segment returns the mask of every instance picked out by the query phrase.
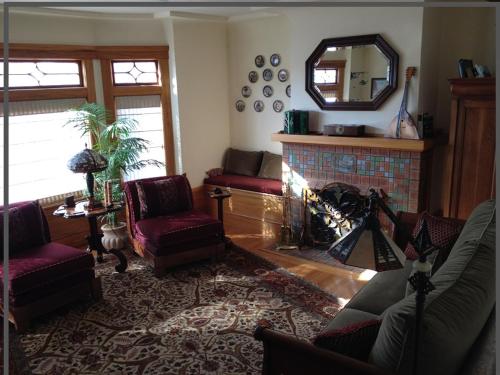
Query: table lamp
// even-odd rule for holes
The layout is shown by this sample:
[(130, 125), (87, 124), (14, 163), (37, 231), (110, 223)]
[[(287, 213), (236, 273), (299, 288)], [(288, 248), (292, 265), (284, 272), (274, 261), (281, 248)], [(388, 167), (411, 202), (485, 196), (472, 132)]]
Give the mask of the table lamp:
[(79, 173), (86, 173), (86, 180), (89, 196), (87, 209), (91, 210), (96, 207), (94, 199), (94, 178), (93, 173), (105, 170), (108, 166), (108, 162), (106, 158), (97, 152), (88, 148), (85, 144), (85, 149), (75, 155), (68, 161), (67, 166), (72, 172)]
[(415, 352), (413, 368), (413, 374), (417, 373), (419, 343), (422, 324), (423, 311), (425, 303), (425, 296), (435, 288), (429, 280), (432, 266), (427, 260), (427, 255), (440, 248), (431, 243), (430, 237), (426, 221), (423, 220), (415, 239), (399, 221), (396, 216), (385, 203), (374, 189), (370, 189), (370, 193), (364, 206), (360, 208), (363, 212), (355, 222), (352, 230), (331, 245), (328, 251), (330, 255), (343, 263), (353, 264), (351, 259), (356, 253), (371, 252), (374, 256), (375, 270), (379, 272), (403, 268), (405, 256), (396, 244), (381, 228), (379, 218), (379, 210), (383, 211), (395, 225), (396, 229), (405, 233), (420, 257), (415, 261), (414, 266), (415, 273), (408, 279), (416, 291), (415, 295), (416, 301), (416, 317)]

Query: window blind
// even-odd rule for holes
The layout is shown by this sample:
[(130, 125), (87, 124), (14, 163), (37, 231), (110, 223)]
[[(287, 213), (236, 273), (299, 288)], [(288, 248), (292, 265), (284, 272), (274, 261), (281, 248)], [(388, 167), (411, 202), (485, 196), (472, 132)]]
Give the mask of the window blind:
[[(131, 135), (137, 137), (145, 139), (150, 142), (147, 150), (140, 155), (140, 160), (155, 159), (165, 164), (165, 157), (162, 113), (160, 95), (149, 95), (147, 96), (121, 96), (116, 98), (117, 117), (128, 117), (137, 120), (137, 126)], [(138, 171), (132, 172), (123, 177), (126, 180), (132, 180), (151, 177), (162, 176), (166, 174), (165, 167), (148, 166)]]
[[(67, 162), (71, 157), (82, 149), (89, 140), (82, 138), (79, 131), (65, 124), (71, 115), (67, 110), (81, 105), (86, 99), (43, 100), (14, 102), (9, 103), (10, 112), (9, 125), (9, 202), (38, 199), (44, 204), (54, 203), (70, 193), (78, 195), (85, 186), (84, 174), (75, 174), (67, 169)], [(0, 111), (0, 122), (3, 127), (3, 107)], [(3, 180), (0, 184), (0, 190), (3, 197)], [(0, 148), (3, 154), (3, 139)], [(3, 174), (3, 162), (0, 169)]]

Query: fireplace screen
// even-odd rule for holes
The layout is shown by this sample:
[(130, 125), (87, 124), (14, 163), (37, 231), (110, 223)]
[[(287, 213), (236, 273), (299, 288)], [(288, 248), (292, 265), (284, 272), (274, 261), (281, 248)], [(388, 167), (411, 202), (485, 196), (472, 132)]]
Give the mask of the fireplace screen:
[(360, 195), (359, 189), (349, 185), (341, 183), (331, 183), (318, 190), (314, 190), (307, 195), (306, 204), (306, 208), (309, 213), (310, 237), (313, 246), (329, 245), (337, 240), (353, 229), (361, 218), (363, 214), (363, 207), (366, 205), (365, 198)]

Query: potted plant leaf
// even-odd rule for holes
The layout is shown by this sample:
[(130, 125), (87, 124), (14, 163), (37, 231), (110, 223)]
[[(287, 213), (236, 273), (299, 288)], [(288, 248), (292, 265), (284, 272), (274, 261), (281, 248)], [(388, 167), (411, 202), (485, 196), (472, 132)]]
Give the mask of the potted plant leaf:
[[(90, 136), (93, 149), (105, 157), (108, 161), (108, 167), (103, 171), (94, 174), (95, 181), (94, 192), (96, 200), (102, 200), (104, 196), (104, 186), (106, 181), (113, 181), (118, 182), (111, 184), (113, 201), (122, 201), (123, 193), (120, 182), (123, 175), (150, 165), (161, 167), (165, 164), (155, 159), (140, 160), (143, 151), (147, 150), (150, 141), (131, 135), (137, 126), (137, 121), (131, 118), (119, 116), (113, 122), (111, 114), (104, 105), (93, 103), (85, 103), (77, 108), (70, 110), (73, 114), (66, 124), (72, 126), (81, 132), (82, 136)], [(103, 217), (106, 223), (100, 227), (104, 235), (102, 239), (103, 246), (108, 249), (120, 249), (125, 245), (127, 236), (126, 229), (126, 223), (117, 220), (117, 212), (112, 212)]]

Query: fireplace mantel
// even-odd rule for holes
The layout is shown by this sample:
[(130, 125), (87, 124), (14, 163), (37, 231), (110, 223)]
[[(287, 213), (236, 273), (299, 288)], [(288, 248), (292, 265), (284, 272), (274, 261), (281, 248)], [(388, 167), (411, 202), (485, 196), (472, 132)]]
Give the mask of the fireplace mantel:
[(435, 145), (435, 140), (433, 139), (416, 140), (406, 139), (396, 139), (373, 136), (371, 137), (348, 137), (317, 135), (298, 135), (275, 133), (271, 137), (272, 141), (276, 141), (284, 143), (292, 143), (317, 145), (340, 146), (362, 147), (377, 148), (391, 150), (396, 150), (412, 152), (423, 152), (432, 149)]

